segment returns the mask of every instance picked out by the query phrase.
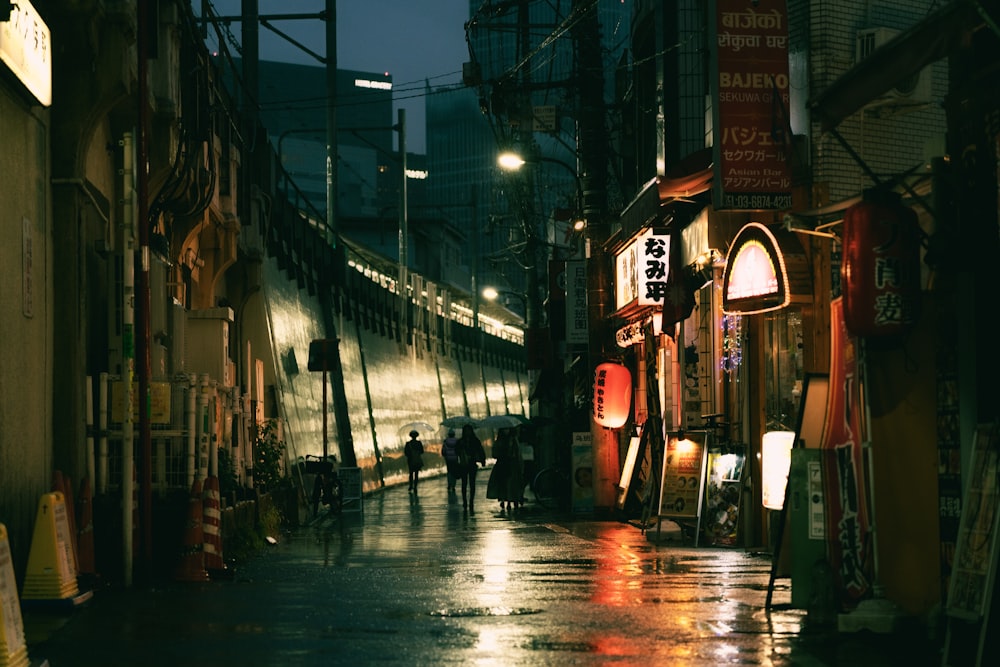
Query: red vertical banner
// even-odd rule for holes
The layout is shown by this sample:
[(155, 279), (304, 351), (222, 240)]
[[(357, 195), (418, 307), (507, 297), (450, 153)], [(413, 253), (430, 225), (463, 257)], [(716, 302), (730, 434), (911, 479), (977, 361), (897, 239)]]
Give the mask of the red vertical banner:
[(831, 362), (826, 425), (822, 440), (827, 530), (827, 553), (839, 587), (843, 603), (850, 608), (868, 594), (873, 577), (872, 542), (864, 459), (864, 409), (857, 354), (858, 339), (849, 335), (844, 322), (842, 297), (831, 301)]
[(791, 148), (789, 117), (789, 79), (787, 10), (785, 0), (714, 0), (714, 20), (710, 20), (714, 68), (711, 80), (713, 96), (713, 134), (716, 194), (715, 207), (721, 209), (782, 210), (791, 208), (791, 182), (785, 156)]

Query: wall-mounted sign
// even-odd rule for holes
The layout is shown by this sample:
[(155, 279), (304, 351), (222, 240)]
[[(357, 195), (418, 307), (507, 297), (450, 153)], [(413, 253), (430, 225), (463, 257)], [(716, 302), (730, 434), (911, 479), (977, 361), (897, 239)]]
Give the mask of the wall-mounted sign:
[(886, 337), (902, 335), (914, 325), (919, 314), (921, 293), (920, 232), (916, 212), (900, 203), (899, 194), (870, 190), (865, 192), (864, 199), (851, 207), (844, 213), (842, 241), (843, 255), (841, 267), (844, 318), (848, 332), (861, 337)]
[(709, 20), (715, 68), (712, 75), (715, 184), (715, 205), (717, 209), (781, 210), (791, 208), (791, 183), (785, 154), (792, 149), (788, 110), (789, 102), (788, 35), (786, 0), (714, 0)]
[(0, 22), (0, 59), (14, 74), (42, 106), (50, 106), (52, 101), (52, 82), (51, 69), (52, 53), (51, 34), (48, 27), (28, 0), (18, 0), (12, 7), (9, 21)]
[(785, 231), (772, 231), (760, 223), (752, 222), (744, 226), (736, 236), (728, 252), (723, 282), (723, 312), (727, 314), (750, 314), (766, 312), (783, 308), (793, 301), (808, 300), (811, 296), (811, 277), (809, 265), (801, 245), (793, 233)]
[(662, 306), (668, 288), (670, 245), (670, 236), (665, 233), (656, 233), (652, 228), (648, 228), (634, 239), (630, 244), (615, 256), (615, 306), (617, 311), (630, 305), (647, 306)]

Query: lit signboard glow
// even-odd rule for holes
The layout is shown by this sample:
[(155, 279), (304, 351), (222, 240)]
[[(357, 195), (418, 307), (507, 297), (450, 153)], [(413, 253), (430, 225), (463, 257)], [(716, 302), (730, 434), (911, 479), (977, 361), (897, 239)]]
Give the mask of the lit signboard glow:
[(356, 87), (363, 88), (375, 89), (392, 90), (392, 82), (384, 81), (378, 81), (363, 79), (355, 79), (354, 84)]
[(619, 310), (634, 303), (641, 306), (662, 306), (667, 292), (667, 280), (669, 276), (670, 238), (668, 234), (657, 234), (650, 228), (641, 233), (636, 239), (615, 256), (615, 308)]
[(734, 267), (726, 294), (728, 299), (740, 299), (778, 294), (779, 288), (776, 265), (760, 241), (750, 240), (739, 249), (734, 260)]
[(42, 106), (50, 106), (52, 101), (52, 86), (51, 65), (52, 47), (50, 30), (28, 0), (19, 0), (12, 8), (9, 21), (0, 22), (0, 59), (14, 74)]
[(811, 293), (811, 275), (809, 265), (800, 243), (790, 231), (773, 231), (758, 222), (751, 222), (744, 226), (735, 237), (728, 253), (723, 281), (723, 313), (728, 314), (751, 314), (767, 312), (784, 308), (794, 300), (809, 300)]

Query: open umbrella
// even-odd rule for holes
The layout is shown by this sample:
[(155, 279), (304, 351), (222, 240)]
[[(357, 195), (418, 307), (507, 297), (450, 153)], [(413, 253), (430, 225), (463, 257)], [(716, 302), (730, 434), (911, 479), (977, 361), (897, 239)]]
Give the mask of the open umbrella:
[(479, 420), (478, 424), (480, 427), (493, 429), (510, 428), (518, 427), (528, 421), (522, 416), (509, 414), (503, 415), (495, 415)]
[(466, 416), (454, 416), (444, 419), (441, 423), (442, 426), (455, 429), (464, 427), (466, 424), (475, 427), (479, 426), (479, 420)]
[(432, 425), (426, 422), (416, 421), (405, 424), (398, 429), (398, 434), (404, 438), (408, 438), (411, 431), (418, 431), (418, 438), (432, 438), (438, 434), (439, 428)]

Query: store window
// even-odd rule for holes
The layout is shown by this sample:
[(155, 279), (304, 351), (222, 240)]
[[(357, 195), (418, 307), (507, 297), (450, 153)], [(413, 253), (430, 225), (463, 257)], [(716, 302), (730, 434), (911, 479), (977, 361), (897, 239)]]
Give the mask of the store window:
[(804, 377), (803, 362), (802, 309), (795, 307), (788, 307), (766, 314), (764, 333), (766, 338), (764, 348), (765, 362), (766, 430), (795, 430)]

